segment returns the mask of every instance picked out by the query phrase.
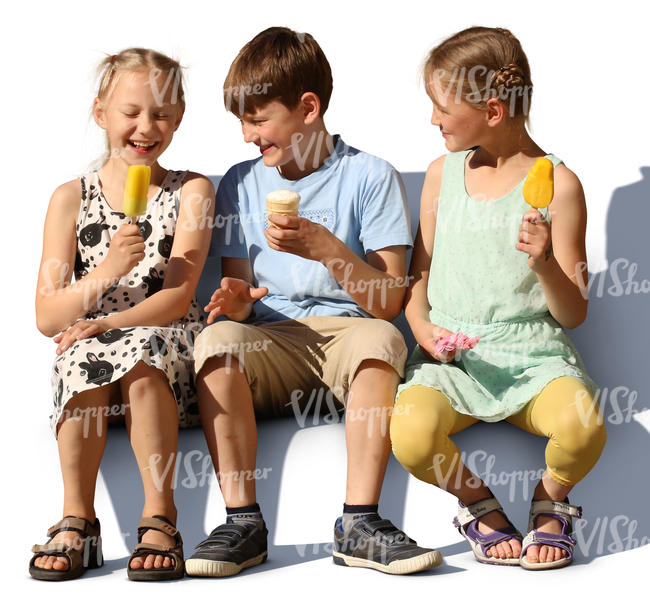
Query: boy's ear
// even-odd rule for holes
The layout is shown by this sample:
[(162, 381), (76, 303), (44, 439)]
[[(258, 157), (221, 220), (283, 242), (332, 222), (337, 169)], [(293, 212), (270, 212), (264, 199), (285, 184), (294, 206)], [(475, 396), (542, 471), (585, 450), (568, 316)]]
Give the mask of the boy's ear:
[(312, 92), (306, 92), (301, 96), (300, 103), (303, 113), (303, 118), (306, 125), (311, 125), (314, 121), (320, 117), (321, 104), (318, 95)]
[(105, 110), (102, 103), (100, 99), (96, 97), (93, 103), (93, 111), (92, 109), (94, 119), (98, 126), (103, 129), (106, 129), (106, 119)]
[(506, 109), (503, 103), (498, 98), (489, 98), (486, 103), (486, 118), (488, 126), (493, 127), (501, 123), (506, 115)]

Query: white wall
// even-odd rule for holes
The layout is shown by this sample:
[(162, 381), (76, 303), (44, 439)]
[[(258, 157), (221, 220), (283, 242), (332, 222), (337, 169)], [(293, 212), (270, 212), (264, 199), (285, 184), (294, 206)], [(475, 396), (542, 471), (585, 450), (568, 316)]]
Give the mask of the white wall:
[[(334, 73), (334, 92), (326, 122), (331, 132), (341, 133), (348, 143), (390, 160), (400, 171), (422, 173), (430, 161), (445, 152), (441, 137), (429, 122), (431, 105), (420, 84), (419, 68), (428, 49), (452, 32), (476, 24), (509, 27), (520, 39), (528, 55), (535, 86), (532, 117), (533, 135), (543, 148), (558, 155), (580, 176), (587, 194), (589, 217), (587, 244), (591, 272), (607, 269), (608, 208), (616, 189), (630, 185), (619, 213), (629, 225), (648, 216), (648, 189), (638, 170), (648, 164), (649, 123), (646, 110), (650, 84), (646, 76), (647, 26), (641, 3), (632, 2), (455, 2), (265, 2), (227, 3), (159, 0), (155, 2), (16, 2), (3, 10), (1, 107), (4, 216), (2, 255), (7, 276), (2, 302), (7, 336), (2, 350), (5, 420), (2, 424), (4, 517), (13, 554), (2, 551), (18, 588), (50, 595), (49, 587), (25, 579), (29, 545), (42, 540), (46, 528), (60, 517), (61, 494), (56, 447), (46, 425), (51, 406), (49, 373), (55, 347), (36, 331), (32, 304), (40, 255), (42, 227), (49, 198), (56, 185), (79, 175), (102, 151), (103, 137), (90, 118), (95, 66), (104, 56), (129, 46), (152, 47), (180, 59), (187, 68), (187, 109), (183, 124), (162, 161), (167, 168), (188, 168), (210, 175), (222, 175), (231, 164), (255, 156), (257, 150), (243, 143), (237, 120), (222, 108), (220, 89), (230, 63), (241, 46), (255, 34), (270, 25), (284, 25), (314, 34), (327, 55)], [(289, 453), (281, 490), (275, 539), (278, 544), (326, 542), (342, 499), (343, 444), (340, 430), (325, 426), (297, 433), (290, 449), (315, 453), (312, 467)], [(456, 571), (467, 579), (488, 571), (473, 562), (463, 546), (447, 549), (448, 572), (404, 580), (333, 567), (327, 557), (246, 576), (218, 585), (222, 596), (236, 590), (282, 589), (287, 599), (319, 598), (354, 584), (369, 597), (378, 593), (437, 594), (466, 589), (468, 583), (454, 580)], [(408, 488), (403, 522), (421, 543), (441, 547), (459, 540), (449, 525), (454, 503), (422, 484), (401, 476), (393, 469), (399, 488)], [(597, 591), (616, 587), (618, 595), (641, 581), (637, 574), (649, 556), (647, 548), (597, 558), (556, 576)], [(630, 376), (647, 370), (647, 328), (629, 329), (639, 355), (624, 361), (625, 350), (595, 336), (600, 325), (590, 325), (580, 341), (595, 367), (603, 357), (614, 374), (625, 361)], [(100, 483), (97, 507), (103, 522), (108, 557), (121, 558), (127, 554), (110, 491)], [(638, 466), (650, 449), (647, 438), (643, 446), (596, 476), (588, 495), (608, 490), (609, 470), (630, 479), (633, 471), (647, 482), (648, 470)], [(123, 560), (106, 576), (59, 589), (65, 595), (111, 580), (115, 589), (126, 590)], [(640, 264), (636, 279), (649, 278), (646, 222), (637, 225), (635, 255), (627, 258)], [(508, 570), (514, 590), (532, 580), (541, 584), (534, 592), (541, 594), (546, 584), (540, 575)], [(212, 492), (205, 527), (220, 521), (223, 511), (219, 494)], [(603, 321), (613, 313), (625, 320), (623, 300), (608, 300), (613, 306), (601, 306)], [(639, 388), (635, 412), (648, 406), (647, 380)], [(528, 447), (532, 439), (507, 432), (514, 446)], [(620, 512), (615, 508), (598, 517), (602, 527)], [(635, 313), (648, 302), (647, 294), (635, 297)], [(207, 583), (184, 581), (184, 589), (203, 589)], [(647, 537), (648, 522), (629, 514), (628, 521), (638, 520)], [(607, 384), (635, 386), (612, 375)], [(638, 414), (631, 422), (640, 428), (648, 415)], [(621, 580), (614, 586), (607, 578), (613, 569)], [(636, 493), (647, 503), (647, 488)], [(604, 544), (613, 540), (608, 524)], [(504, 570), (489, 568), (490, 578)], [(188, 553), (195, 543), (186, 539)], [(588, 509), (591, 501), (577, 501)]]

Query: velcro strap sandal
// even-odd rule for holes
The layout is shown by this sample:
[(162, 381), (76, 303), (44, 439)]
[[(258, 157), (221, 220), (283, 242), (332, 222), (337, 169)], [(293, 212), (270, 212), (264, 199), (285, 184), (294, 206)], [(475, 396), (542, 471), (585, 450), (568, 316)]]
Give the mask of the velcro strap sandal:
[[(549, 500), (542, 500), (532, 501), (529, 516), (528, 533), (523, 542), (520, 563), (521, 567), (527, 570), (545, 570), (567, 566), (573, 562), (573, 550), (576, 542), (572, 535), (572, 518), (582, 518), (582, 507), (571, 505), (567, 498), (563, 503)], [(566, 552), (566, 556), (558, 560), (534, 563), (526, 560), (526, 552), (531, 545), (558, 547)], [(535, 529), (536, 520), (541, 516), (546, 516), (560, 521), (562, 529), (560, 534), (543, 532)]]
[[(183, 577), (185, 572), (182, 539), (180, 533), (170, 521), (163, 516), (143, 517), (138, 524), (138, 542), (129, 559), (127, 566), (127, 575), (130, 580), (139, 581), (155, 581), (179, 579)], [(131, 569), (131, 561), (137, 557), (145, 557), (149, 554), (164, 556), (173, 559), (173, 566), (168, 568)], [(175, 540), (175, 544), (171, 546), (142, 542), (143, 534), (149, 530), (156, 530), (168, 535)]]
[[(475, 503), (466, 507), (459, 501), (458, 513), (453, 522), (458, 531), (469, 543), (476, 559), (482, 563), (496, 565), (515, 566), (519, 565), (519, 558), (508, 558), (504, 559), (488, 556), (487, 551), (492, 547), (500, 543), (513, 539), (522, 540), (522, 536), (505, 515), (501, 506), (496, 498), (492, 497)], [(511, 526), (484, 534), (478, 530), (478, 519), (494, 511), (500, 511)]]
[[(92, 524), (86, 519), (69, 516), (64, 518), (48, 529), (47, 535), (49, 540), (46, 544), (33, 546), (31, 550), (33, 554), (29, 564), (29, 572), (32, 577), (40, 580), (57, 581), (73, 579), (79, 577), (89, 568), (96, 568), (103, 565), (100, 530), (100, 523), (97, 518)], [(65, 558), (68, 563), (68, 568), (63, 570), (37, 568), (34, 564), (35, 560), (43, 556), (55, 556)], [(51, 543), (54, 536), (65, 531), (75, 532), (79, 534), (77, 548), (63, 543)]]

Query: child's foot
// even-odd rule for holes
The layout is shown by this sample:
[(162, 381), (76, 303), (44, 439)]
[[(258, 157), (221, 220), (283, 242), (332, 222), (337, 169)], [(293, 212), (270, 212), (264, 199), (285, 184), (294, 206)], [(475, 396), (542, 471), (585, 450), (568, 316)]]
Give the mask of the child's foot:
[[(130, 568), (134, 570), (145, 569), (145, 570), (163, 568), (174, 568), (174, 559), (164, 555), (144, 554), (131, 559)], [(140, 542), (173, 547), (176, 545), (176, 540), (172, 537), (158, 530), (149, 530), (144, 533)]]
[[(37, 568), (47, 570), (63, 571), (68, 570), (69, 566), (68, 560), (65, 556), (47, 555), (43, 555), (35, 558), (33, 565)], [(62, 531), (54, 536), (48, 545), (64, 544), (80, 551), (84, 549), (85, 540), (77, 531)]]
[[(513, 538), (507, 541), (504, 541), (493, 546), (485, 552), (490, 557), (501, 559), (519, 559), (521, 553), (522, 545), (521, 541)], [(505, 516), (500, 511), (494, 511), (480, 517), (478, 521), (478, 531), (483, 534), (487, 534), (492, 532), (510, 527), (511, 525)]]
[[(532, 545), (527, 549), (525, 557), (527, 561), (531, 563), (548, 562), (556, 561), (566, 557), (566, 551), (562, 548), (543, 545)], [(562, 534), (562, 524), (559, 520), (545, 516), (540, 515), (536, 520), (535, 525), (535, 529), (541, 532), (556, 534)]]

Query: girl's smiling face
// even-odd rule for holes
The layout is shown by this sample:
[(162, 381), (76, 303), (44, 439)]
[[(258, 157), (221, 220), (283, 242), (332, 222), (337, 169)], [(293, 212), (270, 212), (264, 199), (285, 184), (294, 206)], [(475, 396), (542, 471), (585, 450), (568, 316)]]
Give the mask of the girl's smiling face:
[(177, 98), (178, 91), (171, 76), (165, 73), (156, 73), (148, 69), (117, 72), (112, 88), (105, 99), (95, 98), (93, 113), (96, 123), (107, 132), (111, 157), (121, 157), (128, 164), (141, 164), (152, 165), (170, 144), (174, 133), (180, 124), (183, 112)]
[(432, 125), (440, 127), (447, 149), (453, 152), (465, 150), (480, 145), (488, 126), (488, 122), (485, 110), (473, 106), (460, 98), (456, 93), (456, 88), (452, 86), (446, 86), (435, 76), (429, 90), (429, 95), (433, 102), (433, 111), (431, 119)]

